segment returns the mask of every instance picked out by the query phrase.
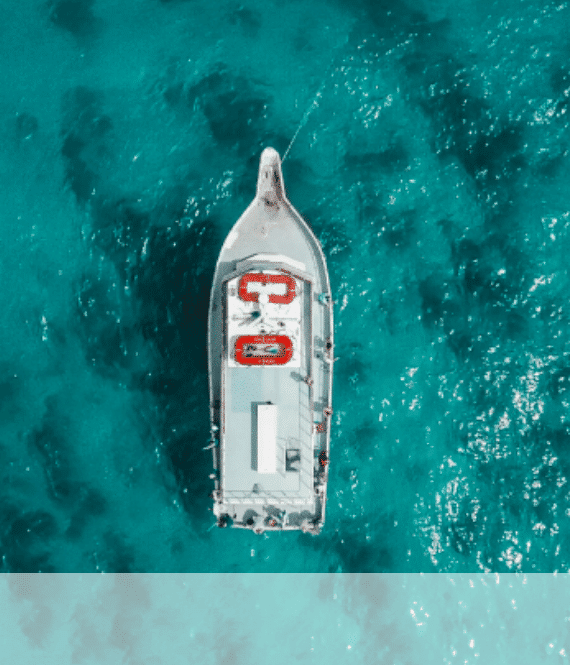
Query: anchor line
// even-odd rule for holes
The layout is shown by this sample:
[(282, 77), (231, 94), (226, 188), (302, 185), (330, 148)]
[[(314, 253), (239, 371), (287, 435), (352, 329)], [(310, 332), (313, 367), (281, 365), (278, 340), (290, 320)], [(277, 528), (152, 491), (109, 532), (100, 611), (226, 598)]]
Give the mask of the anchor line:
[(320, 86), (308, 109), (303, 116), (299, 125), (281, 161), (282, 165), (285, 162), (290, 150), (300, 131), (306, 123), (314, 108), (318, 106), (318, 101), (322, 96), (322, 94), (328, 80), (330, 71), (333, 67), (336, 57), (335, 55), (332, 60)]

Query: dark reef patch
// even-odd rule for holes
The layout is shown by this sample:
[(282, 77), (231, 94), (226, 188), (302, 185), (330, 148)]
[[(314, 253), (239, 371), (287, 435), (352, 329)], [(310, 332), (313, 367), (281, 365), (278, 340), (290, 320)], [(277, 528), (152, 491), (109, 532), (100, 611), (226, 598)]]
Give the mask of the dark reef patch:
[[(182, 504), (186, 512), (197, 522), (204, 522), (208, 520), (208, 510), (212, 504), (209, 495), (213, 490), (213, 483), (209, 476), (212, 471), (212, 462), (211, 451), (203, 451), (204, 441), (200, 433), (193, 432), (177, 436), (171, 433), (166, 444), (166, 452), (177, 481), (178, 487), (186, 490), (180, 494)], [(195, 398), (193, 405), (195, 413), (208, 413), (208, 398), (205, 391), (199, 398)], [(182, 429), (185, 422), (185, 412), (179, 412), (170, 415), (170, 422), (175, 423)], [(203, 424), (207, 428), (207, 415), (204, 415)]]
[[(490, 185), (503, 178), (507, 179), (520, 172), (525, 164), (525, 160), (521, 153), (523, 141), (523, 126), (515, 122), (503, 122), (501, 127), (496, 130), (494, 126), (482, 127), (479, 131), (479, 135), (472, 145), (458, 153), (461, 160), (469, 174)], [(461, 143), (467, 143), (462, 136)]]
[(183, 101), (184, 85), (182, 82), (178, 81), (171, 84), (167, 84), (162, 93), (167, 104), (172, 107), (176, 107), (178, 105)]
[(79, 485), (74, 479), (75, 475), (69, 463), (68, 454), (68, 423), (65, 415), (60, 408), (57, 396), (50, 396), (45, 399), (46, 412), (39, 427), (31, 431), (28, 436), (28, 443), (31, 453), (39, 454), (42, 464), (46, 480), (47, 490), (52, 499), (65, 505), (71, 505), (75, 503)]
[(82, 487), (78, 497), (79, 506), (72, 516), (66, 534), (67, 537), (73, 540), (79, 539), (82, 535), (85, 528), (90, 520), (95, 517), (98, 517), (105, 513), (107, 503), (103, 495), (96, 489), (86, 487)]
[(464, 362), (476, 352), (480, 359), (483, 351), (474, 339), (475, 335), (471, 334), (467, 331), (461, 331), (457, 333), (453, 332), (452, 334), (451, 331), (446, 341), (449, 347), (454, 353), (456, 357), (460, 362)]
[(147, 247), (147, 257), (131, 270), (130, 279), (142, 307), (140, 325), (145, 339), (152, 341), (163, 358), (167, 360), (182, 351), (186, 361), (180, 371), (184, 373), (189, 370), (193, 358), (198, 358), (198, 371), (206, 371), (205, 349), (206, 345), (206, 326), (210, 290), (216, 258), (217, 240), (214, 236), (214, 225), (210, 220), (198, 221), (189, 229), (154, 229), (150, 234)]
[(344, 353), (339, 354), (343, 361), (338, 363), (339, 367), (335, 369), (335, 375), (342, 384), (346, 386), (351, 386), (355, 389), (361, 382), (365, 382), (369, 377), (370, 371), (370, 364), (364, 361), (355, 349), (351, 349)]
[(558, 175), (563, 167), (566, 163), (568, 158), (568, 150), (556, 153), (555, 151), (550, 150), (547, 152), (539, 154), (533, 168), (533, 173), (538, 176), (548, 180)]
[(567, 477), (570, 473), (570, 429), (567, 425), (556, 428), (547, 427), (543, 425), (541, 431), (541, 435), (544, 441), (550, 443), (552, 447), (552, 452), (558, 457), (558, 463), (563, 471), (563, 475)]
[(352, 251), (350, 240), (349, 236), (342, 222), (333, 218), (334, 213), (332, 206), (329, 210), (328, 206), (314, 207), (314, 200), (311, 206), (305, 210), (296, 207), (300, 212), (302, 216), (309, 224), (322, 246), (324, 252), (327, 257), (327, 262), (331, 278), (333, 279), (339, 267)]
[(415, 295), (411, 293), (405, 293), (401, 287), (394, 290), (386, 290), (378, 294), (376, 301), (378, 311), (380, 312), (387, 330), (390, 335), (397, 336), (408, 331), (411, 323), (409, 311), (410, 304), (409, 297)]
[(415, 210), (409, 210), (389, 212), (384, 208), (382, 212), (378, 217), (374, 217), (374, 230), (377, 232), (370, 236), (370, 248), (372, 255), (378, 251), (380, 243), (387, 245), (390, 249), (405, 249), (410, 247), (416, 235), (417, 213)]
[(421, 74), (421, 86), (418, 91), (420, 104), (432, 119), (434, 127), (439, 130), (436, 134), (437, 141), (436, 148), (442, 152), (451, 151), (467, 159), (471, 148), (474, 144), (482, 127), (488, 128), (492, 123), (489, 104), (483, 99), (474, 94), (469, 76), (466, 68), (452, 56), (448, 55), (427, 64), (425, 69)]
[[(195, 204), (195, 209), (191, 210), (188, 207), (188, 202), (192, 191), (199, 190), (203, 180), (201, 174), (186, 173), (180, 182), (175, 182), (165, 189), (153, 210), (152, 220), (156, 226), (170, 226), (174, 223), (179, 223), (183, 217), (190, 217), (194, 218), (194, 214), (197, 209), (199, 204)], [(139, 205), (135, 205), (136, 211)], [(139, 212), (144, 214), (144, 210)]]
[[(83, 345), (86, 360), (100, 375), (117, 379), (121, 374), (121, 370), (128, 369), (133, 361), (128, 352), (128, 344), (133, 338), (136, 332), (133, 328), (125, 325), (121, 320), (121, 305), (119, 301), (107, 282), (95, 281), (85, 278), (82, 284), (76, 288), (77, 296), (76, 312), (78, 333)], [(111, 298), (115, 295), (115, 301)]]
[[(393, 554), (388, 547), (364, 540), (362, 531), (356, 522), (341, 518), (341, 522), (334, 533), (330, 537), (322, 536), (323, 540), (316, 547), (330, 552), (330, 558), (336, 558), (343, 573), (379, 573), (393, 571), (394, 565)], [(374, 518), (374, 528), (379, 530), (383, 535), (383, 543), (390, 543), (394, 527), (394, 514), (376, 514)]]
[(16, 113), (14, 128), (14, 135), (17, 142), (20, 142), (32, 139), (38, 131), (39, 125), (38, 119), (32, 114), (26, 112)]
[(21, 410), (21, 406), (23, 397), (22, 392), (22, 380), (15, 371), (16, 367), (10, 363), (5, 361), (0, 361), (0, 419), (9, 418), (13, 418), (17, 412)]
[(380, 442), (380, 438), (382, 433), (378, 424), (373, 421), (361, 425), (351, 432), (349, 436), (349, 445), (351, 449), (356, 451), (359, 456), (365, 456), (368, 461), (375, 448), (375, 444)]
[(141, 251), (151, 220), (151, 214), (141, 207), (140, 203), (128, 197), (121, 197), (104, 199), (99, 196), (94, 199), (92, 210), (94, 232), (92, 238), (93, 242), (101, 248), (121, 272), (123, 277), (126, 278), (127, 260)]
[(515, 228), (515, 214), (505, 215), (500, 219), (491, 218), (485, 221), (485, 228), (490, 229), (482, 242), (478, 243), (474, 250), (477, 254), (470, 258), (464, 252), (460, 242), (452, 246), (452, 256), (457, 277), (462, 281), (464, 291), (475, 298), (480, 309), (480, 315), (487, 325), (495, 329), (500, 339), (527, 340), (527, 336), (531, 305), (527, 300), (528, 289), (532, 280), (531, 276), (535, 270), (533, 257), (519, 248), (512, 236)]
[(37, 510), (25, 513), (13, 521), (9, 530), (8, 536), (12, 543), (16, 548), (29, 549), (33, 549), (37, 544), (51, 539), (56, 535), (58, 530), (55, 519), (51, 514), (41, 510)]
[(261, 26), (261, 22), (257, 13), (256, 13), (242, 5), (231, 10), (228, 17), (230, 24), (241, 28), (245, 35), (252, 38), (256, 37)]
[(468, 314), (459, 289), (454, 279), (443, 275), (432, 274), (419, 282), (418, 288), (421, 301), (422, 323), (427, 329), (442, 324), (445, 331), (465, 329)]
[(109, 153), (107, 139), (112, 126), (111, 118), (103, 113), (103, 94), (83, 86), (77, 86), (66, 93), (63, 98), (63, 117), (61, 133), (63, 142), (61, 152), (65, 162), (65, 177), (80, 204), (84, 204), (88, 201), (98, 180), (98, 171), (101, 167), (101, 163), (108, 158)]
[(34, 510), (22, 512), (14, 506), (4, 500), (1, 502), (0, 521), (2, 554), (5, 558), (4, 571), (12, 573), (21, 573), (56, 572), (50, 561), (50, 552), (53, 540), (58, 534), (58, 527), (54, 516), (44, 510)]
[(280, 118), (273, 112), (272, 101), (265, 83), (249, 76), (232, 72), (226, 65), (218, 63), (206, 74), (197, 79), (194, 71), (189, 73), (183, 63), (171, 62), (157, 85), (157, 90), (166, 104), (185, 125), (196, 120), (194, 115), (197, 111), (206, 122), (216, 149), (233, 151), (239, 158), (236, 179), (240, 188), (242, 177), (248, 181), (242, 184), (249, 197), (255, 190), (255, 184), (252, 192), (251, 172), (257, 172), (260, 154), (264, 146), (272, 146), (283, 155), (296, 129), (291, 127), (285, 135), (279, 130)]
[(463, 520), (454, 522), (445, 529), (447, 536), (452, 547), (456, 552), (467, 558), (476, 547), (476, 533), (475, 524), (469, 514)]
[(50, 3), (51, 9), (49, 16), (52, 23), (58, 27), (69, 32), (75, 37), (79, 39), (83, 39), (94, 36), (99, 33), (103, 22), (93, 14), (93, 10), (94, 0), (57, 0)]
[[(470, 76), (470, 68), (466, 67), (449, 54), (441, 54), (434, 58), (429, 58), (420, 72), (409, 69), (411, 94), (431, 120), (434, 130), (433, 150), (443, 158), (447, 155), (455, 156), (474, 180), (478, 189), (492, 195), (493, 201), (503, 205), (510, 197), (503, 187), (526, 166), (522, 152), (524, 140), (524, 125), (520, 122), (495, 117), (492, 109), (486, 100), (476, 94), (477, 87)], [(418, 53), (404, 61), (405, 65), (416, 60), (421, 55)]]
[(208, 476), (212, 468), (211, 453), (202, 451), (201, 434), (188, 430), (188, 413), (204, 413), (203, 426), (207, 427), (208, 399), (207, 390), (198, 388), (207, 385), (207, 350), (206, 331), (210, 291), (219, 243), (214, 234), (212, 219), (198, 219), (188, 228), (154, 229), (149, 236), (146, 257), (131, 270), (130, 279), (140, 307), (140, 328), (144, 337), (157, 351), (157, 361), (150, 372), (136, 379), (138, 388), (150, 390), (158, 401), (164, 416), (161, 436), (166, 454), (180, 490), (186, 490), (180, 494), (185, 510), (198, 519), (207, 517), (208, 494), (212, 489)]
[[(107, 279), (86, 275), (76, 286), (76, 325), (88, 363), (103, 377), (123, 381), (131, 391), (150, 391), (159, 404), (161, 415), (153, 426), (153, 443), (159, 436), (164, 445), (162, 449), (176, 479), (181, 501), (188, 512), (197, 518), (206, 519), (212, 483), (208, 476), (212, 469), (211, 453), (203, 451), (202, 435), (188, 429), (189, 412), (208, 414), (208, 394), (197, 386), (207, 386), (206, 328), (210, 289), (219, 245), (212, 219), (193, 215), (190, 221), (186, 210), (191, 184), (175, 184), (166, 189), (155, 210), (148, 210), (133, 196), (101, 194), (92, 197), (91, 191), (99, 181), (98, 158), (108, 154), (107, 140), (113, 124), (104, 113), (102, 96), (91, 89), (81, 87), (70, 90), (65, 100), (63, 155), (67, 162), (67, 178), (80, 202), (92, 201), (92, 234), (89, 240), (111, 260), (118, 273)], [(72, 540), (80, 538), (89, 521), (106, 510), (104, 498), (88, 487), (75, 488), (76, 503), (66, 535)], [(54, 423), (45, 422), (33, 438), (36, 448), (41, 451), (59, 493), (64, 473), (53, 459), (60, 453), (56, 441), (60, 432)], [(130, 569), (133, 564), (131, 550), (112, 532), (106, 537), (116, 554), (101, 563), (108, 570)], [(155, 354), (151, 364), (143, 371), (132, 349), (144, 343)], [(185, 91), (172, 91), (171, 100), (176, 101)], [(207, 427), (208, 417), (204, 415), (203, 426)]]
[(412, 5), (400, 0), (337, 0), (340, 5), (358, 17), (358, 22), (355, 31), (359, 37), (364, 32), (373, 33), (375, 37), (397, 41), (401, 36), (410, 32), (418, 33), (427, 31), (432, 24), (428, 21), (426, 14), (415, 9)]
[[(454, 239), (450, 236), (452, 274), (433, 274), (421, 278), (418, 283), (423, 325), (428, 329), (441, 328), (446, 335), (446, 341), (458, 358), (464, 359), (471, 353), (484, 353), (490, 342), (527, 341), (529, 332), (529, 306), (525, 301), (528, 260), (509, 239), (506, 224), (505, 229), (497, 227), (478, 242), (466, 237)], [(544, 304), (545, 316), (555, 311), (557, 305), (552, 301), (548, 307)]]
[[(380, 222), (385, 215), (385, 208), (373, 197), (366, 195), (360, 191), (357, 193), (358, 203), (358, 221), (361, 228), (370, 231), (370, 228), (378, 228)], [(381, 234), (377, 234), (371, 235), (369, 240), (370, 244), (370, 249), (373, 254), (376, 250), (376, 245)]]
[(477, 243), (467, 238), (463, 238), (451, 243), (453, 269), (455, 278), (461, 285), (465, 293), (478, 297), (480, 303), (487, 305), (500, 305), (506, 308), (521, 288), (512, 284), (510, 274), (499, 273), (500, 268), (508, 263), (499, 248), (495, 246), (494, 238), (489, 238), (481, 243)]
[(553, 397), (558, 397), (563, 395), (570, 390), (570, 366), (564, 366), (553, 370), (549, 376), (548, 393)]
[(297, 52), (311, 53), (316, 50), (315, 45), (313, 45), (313, 35), (310, 26), (301, 26), (297, 31), (292, 41), (294, 47)]
[(109, 530), (103, 536), (103, 542), (104, 546), (98, 553), (98, 559), (100, 568), (99, 572), (126, 573), (134, 573), (139, 572), (135, 566), (135, 554), (133, 546), (128, 544), (125, 538), (116, 532)]
[(424, 465), (418, 462), (414, 462), (412, 456), (407, 452), (408, 459), (408, 463), (405, 469), (404, 473), (405, 477), (411, 485), (418, 484), (424, 480), (426, 475), (428, 472)]
[(68, 136), (64, 141), (62, 148), (62, 154), (66, 161), (65, 173), (67, 181), (76, 197), (78, 202), (84, 204), (89, 200), (96, 181), (96, 175), (88, 166), (86, 162), (81, 156), (82, 151), (86, 144), (75, 136)]
[(207, 120), (214, 139), (221, 146), (228, 148), (236, 148), (241, 155), (254, 151), (258, 153), (259, 139), (265, 132), (265, 116), (269, 101), (267, 94), (259, 94), (260, 83), (255, 84), (250, 78), (230, 73), (223, 65), (218, 65), (213, 72), (207, 75), (197, 83), (188, 87), (185, 92), (185, 104), (192, 110), (197, 104), (202, 110)]
[(507, 338), (519, 338), (523, 339), (529, 337), (530, 329), (530, 323), (527, 313), (521, 310), (517, 310), (515, 307), (511, 307), (511, 309), (507, 310), (505, 315), (506, 319), (505, 324), (505, 333)]
[(388, 548), (367, 543), (356, 547), (348, 546), (346, 543), (336, 549), (341, 558), (343, 572), (360, 573), (384, 573), (393, 570), (394, 566), (392, 556)]
[(566, 63), (566, 64), (554, 66), (550, 75), (550, 82), (555, 96), (567, 96), (566, 94), (570, 89), (570, 66)]
[(348, 172), (353, 175), (354, 179), (367, 181), (380, 171), (392, 172), (395, 168), (401, 170), (409, 163), (409, 154), (401, 140), (394, 140), (384, 150), (373, 152), (363, 152), (365, 153), (351, 152), (347, 153), (344, 158), (344, 165)]

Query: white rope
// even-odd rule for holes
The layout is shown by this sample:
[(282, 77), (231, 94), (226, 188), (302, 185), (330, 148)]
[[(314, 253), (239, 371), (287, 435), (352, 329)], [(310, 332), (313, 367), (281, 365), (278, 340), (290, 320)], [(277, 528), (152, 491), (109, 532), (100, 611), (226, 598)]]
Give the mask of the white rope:
[(301, 129), (303, 128), (314, 108), (320, 105), (318, 101), (321, 97), (325, 86), (328, 79), (328, 75), (333, 66), (335, 58), (334, 57), (330, 64), (327, 72), (324, 77), (320, 87), (312, 101), (311, 104), (303, 116), (299, 125), (280, 163), (283, 164), (287, 157), (291, 148), (297, 137)]

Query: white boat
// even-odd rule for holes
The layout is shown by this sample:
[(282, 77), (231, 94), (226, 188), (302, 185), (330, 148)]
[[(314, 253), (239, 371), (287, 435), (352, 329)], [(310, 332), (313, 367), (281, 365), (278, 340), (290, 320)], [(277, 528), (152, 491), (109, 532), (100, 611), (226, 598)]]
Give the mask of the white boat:
[(211, 291), (208, 325), (208, 350), (210, 409), (215, 488), (212, 494), (217, 525), (251, 529), (257, 533), (267, 530), (300, 530), (318, 535), (324, 523), (329, 457), (334, 353), (333, 304), (325, 258), (320, 244), (312, 231), (287, 199), (283, 183), (280, 157), (274, 149), (266, 148), (261, 155), (256, 196), (228, 234), (218, 258)]

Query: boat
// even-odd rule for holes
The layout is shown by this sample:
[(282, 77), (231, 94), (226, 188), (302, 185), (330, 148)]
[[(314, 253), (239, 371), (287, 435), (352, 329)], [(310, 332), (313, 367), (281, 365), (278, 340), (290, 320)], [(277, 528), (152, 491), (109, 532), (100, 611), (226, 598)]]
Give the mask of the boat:
[(249, 529), (255, 532), (300, 530), (317, 536), (324, 526), (329, 462), (334, 354), (333, 303), (325, 257), (320, 244), (312, 230), (286, 198), (279, 153), (268, 146), (261, 154), (255, 197), (227, 235), (217, 261), (210, 296), (208, 323), (208, 356), (211, 438), (214, 471), (213, 512), (218, 526)]

